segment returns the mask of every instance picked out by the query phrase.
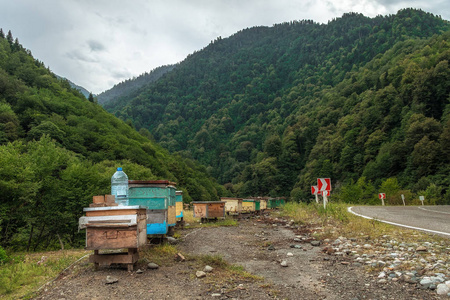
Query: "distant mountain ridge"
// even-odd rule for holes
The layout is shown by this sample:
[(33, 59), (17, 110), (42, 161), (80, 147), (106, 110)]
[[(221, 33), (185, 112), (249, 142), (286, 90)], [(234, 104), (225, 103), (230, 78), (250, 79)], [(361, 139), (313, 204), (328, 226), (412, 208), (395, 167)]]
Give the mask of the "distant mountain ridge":
[(165, 74), (171, 71), (175, 68), (175, 65), (168, 65), (156, 68), (149, 73), (145, 73), (135, 78), (129, 79), (115, 85), (110, 89), (101, 93), (97, 97), (98, 103), (104, 105), (120, 101), (121, 96), (125, 96), (129, 97), (138, 93), (139, 90), (147, 85), (152, 83), (158, 80)]
[[(443, 179), (449, 164), (440, 154), (444, 150), (445, 138), (436, 138), (446, 130), (447, 126), (450, 77), (445, 72), (447, 59), (449, 22), (438, 16), (415, 9), (402, 9), (396, 14), (371, 18), (355, 13), (348, 13), (325, 24), (319, 24), (309, 20), (287, 22), (269, 27), (264, 26), (245, 29), (227, 38), (218, 38), (202, 49), (190, 55), (171, 72), (153, 84), (144, 88), (137, 93), (122, 97), (123, 101), (105, 104), (105, 108), (124, 120), (131, 120), (136, 128), (147, 128), (159, 143), (171, 151), (197, 159), (208, 167), (209, 172), (231, 190), (241, 195), (284, 195), (299, 200), (308, 198), (310, 186), (318, 176), (329, 176), (340, 186), (365, 178), (377, 187), (387, 178), (396, 177), (403, 187), (416, 190), (435, 183), (444, 193), (450, 183)], [(417, 138), (408, 139), (419, 120), (428, 121), (436, 131), (424, 144), (434, 149), (425, 169), (418, 163), (428, 161), (414, 147), (420, 148)], [(434, 73), (440, 74), (440, 86), (433, 86), (430, 81)], [(442, 164), (435, 164), (441, 158)]]
[(85, 88), (74, 83), (70, 80), (61, 76), (57, 75), (56, 76), (56, 77), (63, 80), (67, 80), (71, 87), (79, 91), (88, 99), (89, 97), (90, 92), (86, 89)]

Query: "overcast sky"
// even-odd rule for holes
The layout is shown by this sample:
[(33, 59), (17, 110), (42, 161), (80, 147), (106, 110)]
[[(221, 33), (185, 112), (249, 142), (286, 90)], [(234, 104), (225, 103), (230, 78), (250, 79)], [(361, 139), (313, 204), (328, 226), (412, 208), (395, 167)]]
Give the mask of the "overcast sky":
[(263, 25), (270, 26), (274, 24), (296, 20), (311, 19), (317, 22), (324, 23), (347, 12), (359, 12), (371, 17), (378, 15), (395, 14), (399, 9), (408, 7), (419, 8), (450, 21), (450, 0), (426, 0), (409, 1), (387, 0), (140, 0), (0, 0), (0, 26), (6, 34), (9, 29), (23, 46), (31, 51), (34, 57), (42, 61), (55, 73), (66, 78), (96, 94), (108, 89), (122, 81), (150, 71), (158, 66), (177, 63), (181, 61), (189, 54), (206, 46), (219, 36), (225, 38), (244, 28)]

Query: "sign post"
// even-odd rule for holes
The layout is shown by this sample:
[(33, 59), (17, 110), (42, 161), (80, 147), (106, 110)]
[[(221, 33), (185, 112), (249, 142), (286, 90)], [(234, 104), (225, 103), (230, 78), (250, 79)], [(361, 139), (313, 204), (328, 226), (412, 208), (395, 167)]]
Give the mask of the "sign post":
[(405, 202), (405, 198), (404, 194), (401, 194), (402, 202), (403, 200), (403, 205), (406, 206)]
[(330, 195), (331, 187), (331, 179), (329, 178), (319, 178), (317, 179), (318, 185), (317, 185), (319, 192), (322, 192), (323, 199), (324, 209), (326, 209), (326, 205), (328, 201), (326, 197)]
[(382, 206), (384, 206), (385, 205), (384, 200), (386, 198), (386, 194), (384, 193), (379, 193), (379, 199), (383, 200), (382, 201)]
[(327, 195), (328, 197), (330, 192), (325, 190), (325, 191), (322, 192), (323, 197), (323, 201), (324, 209), (326, 209), (327, 201), (328, 203), (327, 197)]
[(319, 201), (319, 197), (318, 199), (319, 191), (317, 186), (311, 186), (311, 192), (314, 196), (315, 195), (316, 202), (318, 205)]
[(419, 196), (420, 201), (422, 202), (422, 207), (424, 204), (424, 200), (425, 200), (424, 196)]

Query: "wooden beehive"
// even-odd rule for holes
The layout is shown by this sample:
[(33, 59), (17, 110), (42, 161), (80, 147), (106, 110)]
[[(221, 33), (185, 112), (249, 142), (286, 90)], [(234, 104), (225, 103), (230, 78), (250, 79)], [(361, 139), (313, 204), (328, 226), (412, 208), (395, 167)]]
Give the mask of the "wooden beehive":
[(175, 226), (176, 222), (175, 195), (175, 183), (165, 180), (129, 180), (129, 205), (140, 205), (147, 208), (147, 234), (150, 236), (155, 236), (166, 235), (171, 227)]
[(227, 197), (223, 197), (222, 196), (221, 201), (225, 201), (225, 210), (227, 214), (234, 215), (239, 215), (242, 210), (242, 198), (235, 198)]
[(182, 191), (176, 191), (176, 218), (183, 218), (183, 200)]
[(194, 207), (194, 217), (197, 218), (204, 218), (208, 219), (217, 218), (224, 218), (225, 216), (225, 201), (195, 201), (197, 202), (192, 202), (192, 203)]
[(103, 207), (83, 208), (87, 216), (79, 218), (79, 228), (86, 228), (86, 250), (136, 248), (140, 248), (146, 244), (146, 209), (138, 206), (115, 206), (111, 207)]
[(251, 199), (243, 199), (242, 206), (242, 212), (245, 213), (251, 213), (256, 211), (255, 205), (255, 201)]

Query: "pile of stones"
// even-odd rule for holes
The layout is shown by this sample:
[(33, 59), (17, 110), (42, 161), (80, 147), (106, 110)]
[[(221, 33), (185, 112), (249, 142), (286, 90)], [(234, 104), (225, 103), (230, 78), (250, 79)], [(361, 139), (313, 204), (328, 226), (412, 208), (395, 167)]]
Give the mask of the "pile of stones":
[(415, 285), (421, 289), (429, 289), (435, 291), (440, 295), (450, 295), (450, 247), (445, 241), (437, 242), (405, 243), (386, 235), (372, 241), (358, 242), (358, 239), (341, 237), (333, 241), (328, 239), (323, 241), (323, 245), (322, 252), (338, 257), (342, 259), (343, 264), (351, 264), (355, 266), (365, 266), (368, 270), (375, 278), (379, 284), (400, 281)]

